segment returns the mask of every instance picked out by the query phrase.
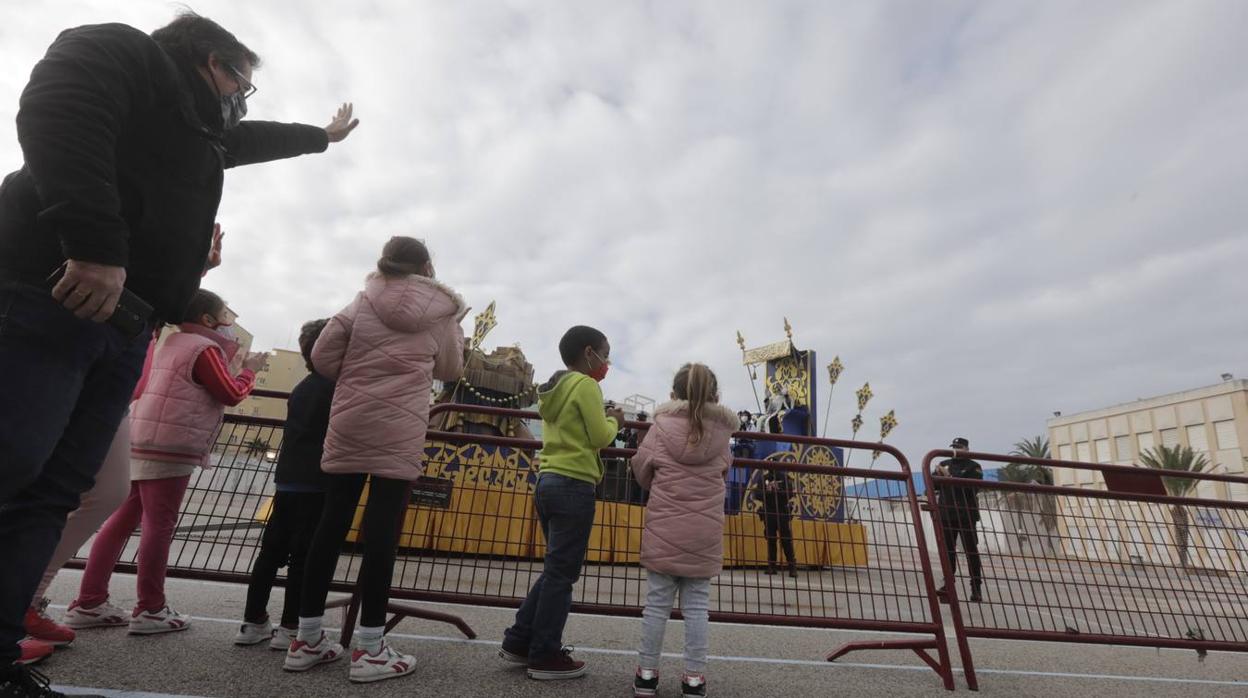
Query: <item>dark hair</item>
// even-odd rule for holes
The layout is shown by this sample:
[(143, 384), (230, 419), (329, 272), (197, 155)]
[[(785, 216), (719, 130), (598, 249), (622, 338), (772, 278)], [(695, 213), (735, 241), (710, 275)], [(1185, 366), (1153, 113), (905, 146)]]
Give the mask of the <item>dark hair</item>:
[(377, 268), (380, 273), (389, 277), (395, 277), (413, 274), (423, 274), (425, 265), (430, 261), (430, 254), (425, 244), (417, 239), (405, 236), (393, 236), (384, 246), (382, 256), (377, 263)]
[(226, 303), (221, 297), (210, 291), (203, 289), (198, 289), (187, 306), (184, 316), (185, 320), (191, 322), (198, 322), (201, 317), (206, 314), (216, 317), (220, 312), (226, 308)]
[(300, 350), (309, 371), (315, 372), (311, 358), (312, 349), (323, 330), (329, 322), (329, 319), (317, 319), (303, 324), (298, 339)]
[(597, 349), (601, 347), (607, 340), (606, 336), (600, 331), (591, 327), (578, 325), (567, 330), (559, 342), (559, 349), (560, 355), (566, 366), (570, 366), (576, 362), (586, 347)]
[(258, 68), (261, 62), (260, 57), (217, 23), (188, 9), (179, 13), (173, 21), (151, 33), (151, 37), (174, 59), (187, 65), (198, 66), (207, 64), (210, 55), (215, 53), (219, 60), (240, 71), (249, 66), (253, 69)]

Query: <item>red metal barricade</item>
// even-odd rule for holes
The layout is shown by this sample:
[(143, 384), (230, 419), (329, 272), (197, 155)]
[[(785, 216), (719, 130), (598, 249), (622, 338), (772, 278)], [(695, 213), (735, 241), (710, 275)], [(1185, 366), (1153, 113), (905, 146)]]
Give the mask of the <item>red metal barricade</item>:
[[(1248, 478), (1223, 474), (1200, 474), (981, 453), (958, 453), (979, 462), (1014, 463), (1071, 471), (1073, 486), (987, 481), (951, 477), (933, 472), (933, 460), (953, 456), (950, 450), (928, 452), (922, 465), (928, 493), (940, 492), (940, 503), (930, 507), (950, 609), (968, 686), (978, 688), (967, 639), (972, 637), (1195, 649), (1248, 652), (1248, 502), (1231, 501), (1219, 491), (1222, 486), (1248, 486)], [(966, 547), (969, 532), (982, 563), (983, 600), (971, 602), (962, 591), (973, 583)], [(1192, 482), (1197, 496), (1175, 496), (1166, 492), (1180, 481)], [(980, 518), (973, 523), (968, 495), (973, 496)], [(956, 544), (960, 555), (949, 555), (950, 544)]]
[[(724, 572), (712, 584), (711, 619), (715, 621), (911, 634), (916, 637), (846, 644), (826, 656), (829, 661), (860, 648), (914, 650), (941, 678), (945, 688), (953, 689), (952, 669), (912, 478), (906, 457), (888, 445), (749, 432), (737, 437), (786, 443), (789, 449), (769, 460), (737, 459), (726, 512)], [(456, 617), (407, 605), (403, 601), (517, 607), (541, 571), (543, 544), (531, 496), (540, 441), (489, 435), (430, 431), (426, 477), (414, 484), (411, 502), (405, 514), (392, 585), (394, 621), (411, 614), (453, 623), (471, 637), (473, 630)], [(281, 421), (228, 414), (211, 456), (215, 468), (195, 472), (182, 506), (169, 559), (169, 576), (247, 583), (273, 495), (272, 469), (282, 442)], [(630, 475), (627, 449), (603, 450), (606, 475), (598, 489), (596, 521), (582, 576), (574, 591), (574, 610), (601, 615), (640, 616), (647, 586), (638, 553), (644, 522), (644, 494)], [(798, 577), (768, 574), (766, 528), (749, 493), (754, 472), (764, 468), (784, 474), (792, 486), (790, 528)], [(897, 470), (838, 468), (834, 448), (877, 450), (897, 460)], [(360, 562), (354, 528), (335, 572), (332, 589), (353, 592)], [(437, 405), (434, 414), (453, 410), (536, 419), (536, 413), (463, 405)], [(137, 536), (120, 559), (118, 570), (134, 571)], [(777, 557), (785, 559), (783, 534), (776, 539)], [(650, 425), (630, 424), (641, 431)]]

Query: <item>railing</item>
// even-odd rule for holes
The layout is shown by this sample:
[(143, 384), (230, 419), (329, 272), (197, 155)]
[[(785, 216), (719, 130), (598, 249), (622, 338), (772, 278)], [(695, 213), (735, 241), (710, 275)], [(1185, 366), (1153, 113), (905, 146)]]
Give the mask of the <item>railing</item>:
[[(967, 638), (974, 637), (1248, 652), (1248, 504), (1209, 496), (1215, 483), (1248, 484), (1248, 478), (1222, 474), (1192, 474), (1130, 467), (978, 453), (959, 454), (981, 462), (1009, 462), (1073, 471), (1082, 487), (960, 479), (932, 472), (933, 460), (952, 456), (951, 451), (933, 451), (924, 458), (923, 469), (929, 491), (945, 492), (931, 514), (968, 685), (977, 686)], [(948, 547), (957, 535), (960, 555), (965, 555), (961, 532), (970, 530), (977, 536), (982, 564), (982, 601), (971, 602), (963, 592), (973, 584), (968, 559), (960, 559), (954, 574)], [(977, 525), (968, 504), (977, 502)]]

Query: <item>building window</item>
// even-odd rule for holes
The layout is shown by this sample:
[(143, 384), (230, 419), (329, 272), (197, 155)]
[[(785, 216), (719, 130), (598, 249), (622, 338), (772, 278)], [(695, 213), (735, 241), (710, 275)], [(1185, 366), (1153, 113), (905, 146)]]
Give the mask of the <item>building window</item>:
[(1119, 436), (1115, 438), (1115, 446), (1117, 458), (1119, 462), (1126, 463), (1131, 462), (1133, 458), (1131, 451), (1131, 441), (1129, 436)]
[(1179, 445), (1179, 437), (1177, 428), (1171, 428), (1169, 429), (1164, 429), (1160, 431), (1162, 445), (1168, 447), (1172, 448)]
[(1090, 444), (1085, 441), (1076, 443), (1076, 459), (1081, 462), (1090, 462), (1091, 460)]
[(1236, 424), (1233, 420), (1227, 420), (1214, 423), (1215, 432), (1218, 448), (1222, 450), (1239, 449), (1239, 442)]
[(1072, 448), (1070, 444), (1061, 444), (1058, 448), (1058, 456), (1060, 460), (1068, 461), (1072, 460)]
[(1154, 435), (1151, 433), (1141, 433), (1137, 435), (1138, 447), (1138, 452), (1142, 454), (1153, 449), (1155, 445), (1154, 440)]
[(1109, 463), (1111, 460), (1110, 447), (1108, 439), (1099, 439), (1095, 441), (1096, 458), (1098, 463)]
[(1207, 452), (1209, 449), (1205, 427), (1203, 424), (1186, 427), (1187, 437), (1189, 446), (1193, 451), (1202, 452)]

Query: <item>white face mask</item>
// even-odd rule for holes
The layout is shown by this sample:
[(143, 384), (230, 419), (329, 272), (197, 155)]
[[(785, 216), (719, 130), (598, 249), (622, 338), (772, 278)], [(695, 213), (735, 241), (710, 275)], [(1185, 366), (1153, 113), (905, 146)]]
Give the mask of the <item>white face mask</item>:
[(219, 334), (228, 339), (236, 339), (236, 335), (232, 324), (222, 324), (214, 328)]

